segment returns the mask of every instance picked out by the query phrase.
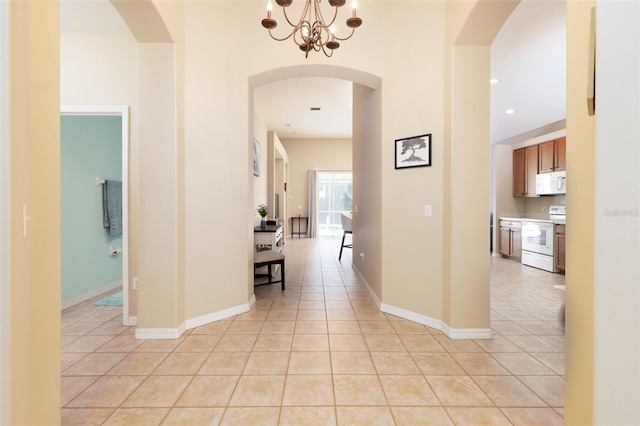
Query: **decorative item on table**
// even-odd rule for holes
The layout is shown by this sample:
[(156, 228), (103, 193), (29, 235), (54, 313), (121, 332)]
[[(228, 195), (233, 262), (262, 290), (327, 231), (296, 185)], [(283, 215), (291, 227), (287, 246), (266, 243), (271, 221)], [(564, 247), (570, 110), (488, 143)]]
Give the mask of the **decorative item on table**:
[(262, 228), (266, 228), (266, 219), (265, 219), (269, 212), (268, 206), (264, 204), (260, 204), (257, 209), (257, 211), (260, 215), (261, 216), (261, 220), (260, 227)]

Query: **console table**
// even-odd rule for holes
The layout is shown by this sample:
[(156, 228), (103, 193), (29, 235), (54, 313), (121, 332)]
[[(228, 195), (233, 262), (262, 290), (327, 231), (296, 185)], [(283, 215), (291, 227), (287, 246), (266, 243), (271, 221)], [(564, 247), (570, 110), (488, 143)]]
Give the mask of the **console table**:
[(268, 225), (264, 228), (258, 226), (254, 228), (254, 242), (257, 252), (269, 250), (279, 253), (282, 249), (283, 237), (283, 225), (279, 224), (280, 225)]
[[(300, 216), (292, 216), (291, 219), (291, 236), (296, 235), (301, 236), (299, 235), (304, 235), (307, 233), (308, 223), (308, 217), (303, 217), (299, 215)], [(294, 232), (294, 220), (298, 220), (297, 232)], [(303, 220), (305, 224), (304, 228), (304, 231), (301, 231), (301, 224)]]

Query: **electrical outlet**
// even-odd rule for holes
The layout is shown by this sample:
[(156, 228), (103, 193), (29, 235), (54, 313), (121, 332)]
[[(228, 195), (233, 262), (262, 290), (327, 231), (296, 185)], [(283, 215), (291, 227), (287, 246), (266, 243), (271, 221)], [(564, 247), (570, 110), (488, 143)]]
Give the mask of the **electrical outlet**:
[(138, 290), (138, 279), (139, 278), (135, 277), (133, 279), (133, 290)]

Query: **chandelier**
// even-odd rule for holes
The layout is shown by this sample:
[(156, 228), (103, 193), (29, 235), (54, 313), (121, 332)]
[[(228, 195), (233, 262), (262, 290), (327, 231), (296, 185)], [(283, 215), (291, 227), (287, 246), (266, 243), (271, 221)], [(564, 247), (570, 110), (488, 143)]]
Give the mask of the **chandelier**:
[(346, 26), (352, 29), (347, 37), (338, 37), (335, 33), (334, 23), (337, 17), (338, 9), (345, 4), (347, 0), (328, 0), (329, 5), (334, 8), (333, 17), (328, 23), (324, 18), (320, 6), (321, 0), (307, 0), (302, 13), (296, 24), (288, 17), (286, 8), (291, 5), (293, 0), (275, 0), (276, 4), (282, 7), (284, 17), (289, 25), (293, 28), (289, 34), (281, 38), (274, 36), (272, 30), (277, 27), (277, 22), (272, 17), (272, 5), (270, 0), (267, 7), (267, 17), (262, 20), (262, 26), (268, 30), (270, 37), (277, 41), (283, 41), (293, 37), (294, 41), (305, 54), (306, 58), (311, 51), (322, 51), (327, 57), (331, 57), (334, 50), (340, 47), (339, 41), (345, 41), (352, 37), (356, 29), (362, 24), (362, 20), (356, 16), (356, 3), (352, 2), (352, 15), (346, 21)]

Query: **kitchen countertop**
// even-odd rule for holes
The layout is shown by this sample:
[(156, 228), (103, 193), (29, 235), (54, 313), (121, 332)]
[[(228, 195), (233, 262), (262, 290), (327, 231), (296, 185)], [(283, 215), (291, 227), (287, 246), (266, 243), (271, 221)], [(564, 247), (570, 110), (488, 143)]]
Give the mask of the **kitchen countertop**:
[(522, 222), (522, 221), (547, 223), (560, 224), (565, 225), (566, 223), (566, 219), (543, 219), (521, 218), (499, 217), (499, 220), (510, 221)]
[(521, 221), (524, 219), (520, 218), (516, 218), (504, 217), (499, 217), (499, 220), (512, 221)]

